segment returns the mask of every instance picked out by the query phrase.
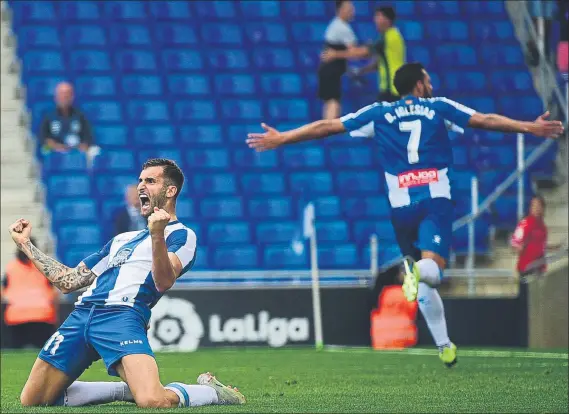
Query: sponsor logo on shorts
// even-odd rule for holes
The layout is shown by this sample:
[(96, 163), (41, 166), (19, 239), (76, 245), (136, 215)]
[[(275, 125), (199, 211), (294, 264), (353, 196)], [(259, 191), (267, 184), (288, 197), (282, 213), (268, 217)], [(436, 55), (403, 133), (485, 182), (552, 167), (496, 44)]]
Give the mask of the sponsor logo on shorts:
[(435, 235), (433, 238), (433, 242), (436, 244), (440, 244), (441, 242), (441, 237), (439, 235)]
[(422, 169), (420, 170), (413, 170), (402, 173), (398, 175), (399, 188), (408, 188), (425, 185), (436, 182), (438, 182), (438, 169)]
[(135, 344), (143, 344), (143, 341), (141, 340), (125, 340), (127, 341), (122, 341), (120, 342), (120, 346), (123, 346)]

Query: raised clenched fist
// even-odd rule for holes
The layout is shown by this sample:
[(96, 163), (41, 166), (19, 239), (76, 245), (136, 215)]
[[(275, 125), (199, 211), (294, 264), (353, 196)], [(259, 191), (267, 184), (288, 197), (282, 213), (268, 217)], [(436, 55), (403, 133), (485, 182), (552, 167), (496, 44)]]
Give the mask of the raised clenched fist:
[(163, 235), (165, 229), (167, 225), (170, 220), (170, 216), (169, 213), (162, 209), (155, 207), (153, 213), (149, 216), (148, 221), (148, 228), (150, 233), (153, 234)]

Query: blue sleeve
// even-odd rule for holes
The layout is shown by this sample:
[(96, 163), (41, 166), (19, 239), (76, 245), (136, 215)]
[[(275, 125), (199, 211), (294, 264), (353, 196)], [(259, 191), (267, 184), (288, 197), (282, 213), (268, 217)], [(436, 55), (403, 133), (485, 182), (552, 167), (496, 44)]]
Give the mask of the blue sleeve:
[(94, 273), (98, 276), (106, 269), (108, 264), (110, 251), (111, 246), (114, 238), (104, 245), (104, 247), (97, 252), (90, 255), (83, 260), (83, 263)]
[(442, 97), (428, 99), (433, 103), (433, 106), (437, 113), (443, 118), (462, 128), (467, 127), (470, 119), (476, 111), (455, 101)]
[(194, 232), (185, 228), (183, 229), (176, 230), (169, 234), (166, 240), (166, 244), (168, 252), (175, 253), (182, 265), (182, 270), (181, 275), (189, 270), (195, 262), (197, 238)]
[(383, 109), (382, 105), (379, 103), (375, 103), (362, 108), (356, 112), (348, 114), (340, 118), (341, 121), (348, 132), (351, 132), (359, 129), (372, 122), (381, 122), (382, 119)]

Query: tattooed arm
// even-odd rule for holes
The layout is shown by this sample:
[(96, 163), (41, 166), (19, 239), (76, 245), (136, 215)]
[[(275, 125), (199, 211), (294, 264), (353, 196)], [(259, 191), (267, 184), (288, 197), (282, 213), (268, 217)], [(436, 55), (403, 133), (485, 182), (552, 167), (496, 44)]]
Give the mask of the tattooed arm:
[(97, 276), (82, 262), (75, 268), (70, 268), (66, 266), (42, 252), (30, 242), (31, 228), (31, 224), (26, 220), (20, 219), (10, 227), (10, 232), (14, 241), (20, 250), (25, 253), (42, 274), (58, 289), (63, 293), (69, 293), (90, 285)]

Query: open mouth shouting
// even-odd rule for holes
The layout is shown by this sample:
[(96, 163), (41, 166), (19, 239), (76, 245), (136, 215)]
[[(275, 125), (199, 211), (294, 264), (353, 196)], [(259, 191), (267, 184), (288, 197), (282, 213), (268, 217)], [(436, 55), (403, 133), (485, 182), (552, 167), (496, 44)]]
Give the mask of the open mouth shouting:
[(144, 217), (145, 216), (150, 213), (150, 207), (151, 205), (149, 196), (143, 193), (140, 193), (139, 196), (141, 208), (141, 213)]

